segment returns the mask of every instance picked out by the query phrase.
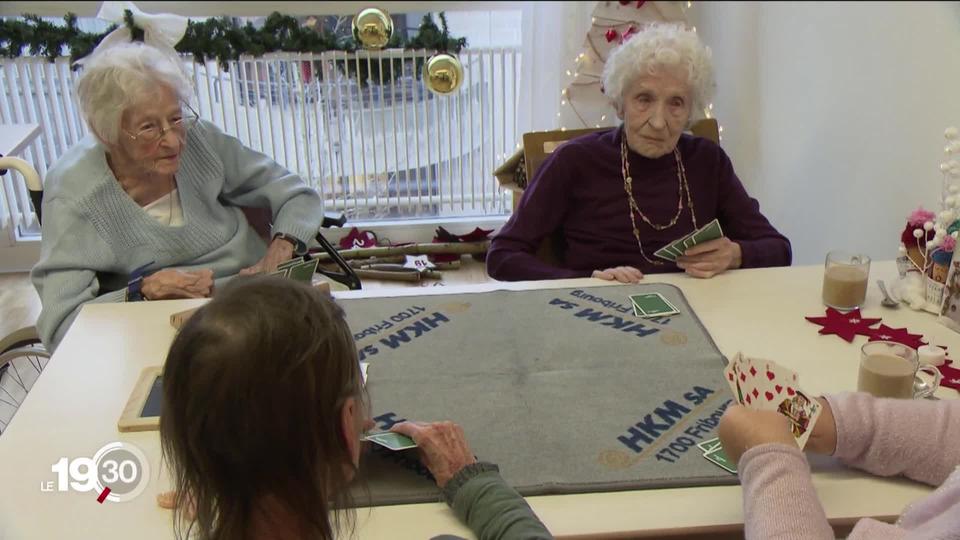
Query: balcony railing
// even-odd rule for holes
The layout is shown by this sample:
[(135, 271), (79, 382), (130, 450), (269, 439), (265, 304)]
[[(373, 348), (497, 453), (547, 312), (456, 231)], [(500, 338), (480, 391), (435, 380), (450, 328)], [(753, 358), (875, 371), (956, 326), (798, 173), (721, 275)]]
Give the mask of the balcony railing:
[[(520, 137), (517, 124), (521, 58), (517, 48), (463, 50), (460, 55), (466, 78), (458, 93), (442, 97), (429, 92), (416, 72), (430, 53), (426, 51), (329, 52), (320, 54), (282, 53), (230, 62), (226, 70), (214, 62), (197, 63), (185, 57), (195, 85), (198, 113), (250, 147), (263, 152), (298, 174), (321, 194), (327, 211), (343, 210), (354, 220), (391, 220), (401, 218), (502, 215), (509, 212), (508, 194), (500, 189), (491, 171), (513, 151)], [(52, 63), (43, 58), (0, 59), (0, 123), (32, 122), (42, 124), (43, 132), (23, 156), (44, 176), (52, 164), (87, 132), (72, 91), (78, 73), (71, 71), (66, 58)], [(12, 173), (3, 178), (0, 198), (15, 226), (30, 227), (35, 220), (22, 179)], [(371, 74), (363, 81), (360, 72)]]

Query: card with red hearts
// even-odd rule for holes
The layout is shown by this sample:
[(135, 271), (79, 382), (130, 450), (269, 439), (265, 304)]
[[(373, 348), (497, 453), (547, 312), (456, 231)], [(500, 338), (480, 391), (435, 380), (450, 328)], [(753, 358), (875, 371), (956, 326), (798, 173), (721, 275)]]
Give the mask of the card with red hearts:
[(731, 389), (731, 392), (738, 404), (744, 404), (743, 395), (739, 383), (740, 383), (739, 379), (741, 374), (739, 370), (742, 359), (742, 355), (738, 352), (728, 363), (724, 370), (724, 377)]
[(821, 412), (821, 406), (818, 401), (810, 397), (798, 387), (798, 374), (772, 361), (747, 357), (738, 353), (725, 370), (725, 375), (739, 403), (751, 409), (775, 411), (787, 417), (791, 423), (791, 429), (799, 447), (803, 449), (813, 427)]

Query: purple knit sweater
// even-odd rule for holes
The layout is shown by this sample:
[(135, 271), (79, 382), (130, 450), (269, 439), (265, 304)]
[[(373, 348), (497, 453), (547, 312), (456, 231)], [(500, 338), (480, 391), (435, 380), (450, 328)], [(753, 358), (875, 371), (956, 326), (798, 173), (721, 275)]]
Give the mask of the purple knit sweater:
[[(960, 400), (941, 401), (877, 399), (862, 393), (827, 396), (837, 424), (837, 447), (834, 455), (847, 465), (881, 476), (904, 476), (939, 488), (928, 496), (910, 505), (894, 525), (870, 519), (859, 520), (847, 540), (874, 539), (882, 540), (905, 538), (935, 540), (960, 538), (960, 474), (956, 471), (960, 462)], [(797, 447), (780, 444), (765, 444), (750, 449), (741, 456), (738, 468), (743, 490), (746, 539), (778, 539), (831, 540), (835, 538), (812, 484), (809, 466), (803, 454)]]
[[(621, 170), (620, 143), (622, 130), (617, 128), (581, 136), (560, 146), (543, 164), (521, 197), (517, 209), (493, 240), (487, 256), (487, 269), (490, 276), (501, 281), (589, 277), (593, 270), (625, 265), (633, 266), (645, 273), (673, 272), (680, 271), (674, 263), (654, 266), (643, 259), (633, 234)], [(685, 168), (698, 227), (718, 218), (726, 236), (740, 244), (742, 252), (742, 268), (785, 266), (791, 264), (791, 248), (788, 239), (779, 233), (760, 212), (757, 201), (749, 197), (735, 173), (728, 157), (719, 146), (705, 139), (683, 134), (678, 143)], [(666, 224), (676, 214), (679, 184), (673, 154), (650, 160), (630, 151), (629, 158), (635, 198), (641, 210), (653, 223)], [(658, 232), (635, 215), (645, 253), (653, 260), (655, 251), (694, 230), (690, 210), (684, 200), (684, 209), (673, 227)], [(556, 232), (560, 232), (566, 245), (562, 269), (546, 264), (534, 256), (542, 240)]]

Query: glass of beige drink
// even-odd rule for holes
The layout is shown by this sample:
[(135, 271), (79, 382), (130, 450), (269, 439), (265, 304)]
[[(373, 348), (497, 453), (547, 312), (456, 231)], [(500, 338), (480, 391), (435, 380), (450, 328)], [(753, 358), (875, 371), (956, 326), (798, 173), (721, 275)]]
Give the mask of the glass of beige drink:
[[(903, 344), (885, 341), (867, 342), (862, 348), (857, 387), (859, 391), (867, 392), (877, 397), (908, 399), (929, 397), (939, 387), (942, 376), (935, 366), (920, 365), (916, 350)], [(931, 382), (925, 382), (917, 375), (920, 371), (932, 376)]]
[(829, 307), (842, 310), (849, 310), (861, 307), (865, 301), (870, 265), (870, 257), (863, 255), (850, 254), (840, 251), (832, 251), (826, 256), (822, 296), (823, 303)]

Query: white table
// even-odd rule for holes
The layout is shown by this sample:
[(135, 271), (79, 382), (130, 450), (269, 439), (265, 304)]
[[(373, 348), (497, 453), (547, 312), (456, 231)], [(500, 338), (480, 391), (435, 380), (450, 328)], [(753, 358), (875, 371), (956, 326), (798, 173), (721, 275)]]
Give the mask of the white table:
[(0, 124), (0, 153), (4, 156), (15, 156), (19, 154), (41, 134), (41, 128), (39, 124), (31, 124)]
[[(0, 474), (5, 492), (0, 501), (0, 538), (171, 538), (170, 513), (155, 506), (154, 495), (169, 488), (166, 472), (161, 470), (159, 440), (157, 432), (119, 434), (116, 423), (142, 367), (161, 364), (174, 332), (166, 320), (171, 313), (202, 303), (187, 300), (124, 305), (91, 304), (84, 308), (6, 432), (0, 435)], [(772, 358), (800, 373), (802, 386), (812, 393), (836, 392), (855, 389), (859, 349), (865, 337), (849, 344), (835, 336), (818, 336), (818, 328), (802, 317), (824, 313), (820, 302), (821, 266), (732, 271), (711, 280), (698, 280), (681, 275), (649, 276), (646, 280), (678, 284), (725, 356), (741, 350), (751, 355)], [(528, 501), (555, 535), (634, 533), (630, 536), (662, 536), (666, 532), (715, 533), (742, 528), (741, 487), (727, 486), (533, 497)], [(50, 466), (62, 457), (91, 457), (102, 445), (116, 440), (133, 443), (144, 451), (153, 469), (151, 481), (142, 495), (130, 502), (97, 504), (94, 493), (41, 493), (40, 483), (55, 479)], [(846, 525), (863, 516), (890, 517), (898, 515), (908, 503), (930, 492), (930, 488), (904, 480), (874, 478), (858, 472), (828, 466), (816, 468), (814, 483), (832, 523)], [(441, 502), (365, 509), (358, 511), (358, 535), (362, 538), (425, 538), (444, 533), (470, 535)], [(885, 324), (935, 336), (936, 342), (960, 351), (960, 336), (936, 323), (934, 316), (906, 309), (889, 310), (879, 307), (879, 292), (872, 282), (864, 314), (882, 317)], [(422, 295), (483, 290), (598, 286), (605, 282), (584, 279), (547, 282), (501, 283), (455, 287), (341, 292), (338, 297)], [(894, 278), (893, 262), (874, 264), (872, 278)], [(957, 398), (955, 390), (940, 389), (939, 397)]]

